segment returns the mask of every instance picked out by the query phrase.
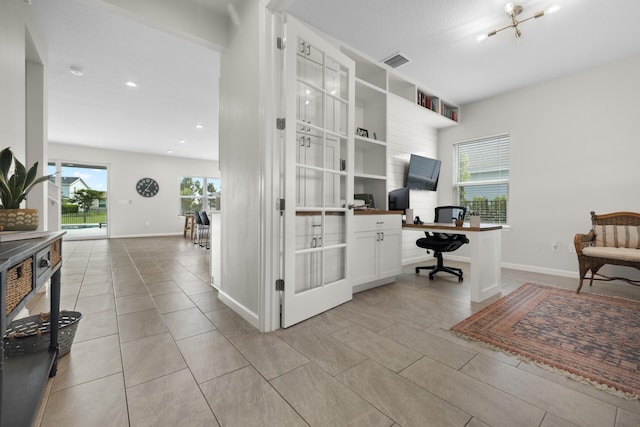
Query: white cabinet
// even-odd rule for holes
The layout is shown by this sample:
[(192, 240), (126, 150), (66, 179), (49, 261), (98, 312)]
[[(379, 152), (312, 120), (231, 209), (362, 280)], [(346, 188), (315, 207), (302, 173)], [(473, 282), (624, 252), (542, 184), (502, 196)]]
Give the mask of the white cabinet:
[(354, 293), (380, 284), (392, 282), (401, 271), (401, 215), (393, 214), (368, 215), (356, 215), (354, 219), (354, 236), (351, 255), (352, 274), (351, 281), (354, 287)]

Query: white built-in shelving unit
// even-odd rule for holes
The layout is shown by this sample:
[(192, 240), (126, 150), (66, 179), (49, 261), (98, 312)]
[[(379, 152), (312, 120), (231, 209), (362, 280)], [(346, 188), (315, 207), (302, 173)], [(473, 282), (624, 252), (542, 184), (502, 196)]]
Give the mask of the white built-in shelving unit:
[(355, 124), (360, 133), (356, 129), (354, 159), (354, 193), (368, 193), (373, 195), (376, 209), (387, 209), (387, 142), (388, 110), (390, 96), (407, 103), (404, 107), (416, 110), (421, 116), (422, 121), (435, 128), (440, 128), (456, 125), (459, 120), (459, 107), (443, 100), (432, 92), (401, 76), (385, 65), (368, 58), (352, 49), (342, 45), (340, 50), (355, 61), (356, 70), (355, 105)]

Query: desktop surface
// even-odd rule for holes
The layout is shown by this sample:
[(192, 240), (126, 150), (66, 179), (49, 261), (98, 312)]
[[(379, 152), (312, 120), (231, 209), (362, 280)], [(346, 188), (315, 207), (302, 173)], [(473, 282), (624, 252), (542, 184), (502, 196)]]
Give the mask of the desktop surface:
[(471, 227), (469, 223), (464, 223), (461, 227), (457, 227), (453, 224), (443, 223), (426, 223), (422, 224), (403, 224), (403, 228), (426, 229), (444, 229), (449, 230), (472, 231), (487, 231), (503, 229), (501, 225), (489, 224), (480, 224), (480, 227)]

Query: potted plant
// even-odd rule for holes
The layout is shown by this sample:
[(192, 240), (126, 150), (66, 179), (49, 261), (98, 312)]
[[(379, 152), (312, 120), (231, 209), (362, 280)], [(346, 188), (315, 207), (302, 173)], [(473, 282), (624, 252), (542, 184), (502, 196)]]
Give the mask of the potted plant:
[[(36, 185), (49, 179), (51, 175), (36, 177), (37, 172), (38, 162), (35, 162), (28, 171), (25, 166), (14, 155), (10, 148), (9, 146), (0, 152), (0, 227), (8, 231), (28, 231), (37, 230), (39, 223), (37, 209), (20, 209), (21, 202), (25, 199), (27, 195)], [(13, 169), (13, 173), (10, 177), (9, 174)]]

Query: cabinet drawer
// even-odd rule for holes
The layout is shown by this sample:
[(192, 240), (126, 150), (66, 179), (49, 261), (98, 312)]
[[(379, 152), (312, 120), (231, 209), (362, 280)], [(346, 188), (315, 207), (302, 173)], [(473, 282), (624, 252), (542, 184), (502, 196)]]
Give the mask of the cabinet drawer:
[(8, 269), (7, 271), (6, 284), (6, 310), (5, 314), (9, 315), (14, 309), (33, 289), (33, 259), (30, 257)]
[(372, 231), (392, 229), (401, 229), (401, 215), (356, 215), (354, 218), (354, 232), (367, 231)]
[(51, 260), (51, 247), (42, 250), (36, 254), (35, 265), (36, 279), (38, 279), (50, 271), (52, 265)]
[(51, 266), (54, 267), (61, 261), (61, 240), (57, 240), (51, 244), (50, 247), (50, 256)]

